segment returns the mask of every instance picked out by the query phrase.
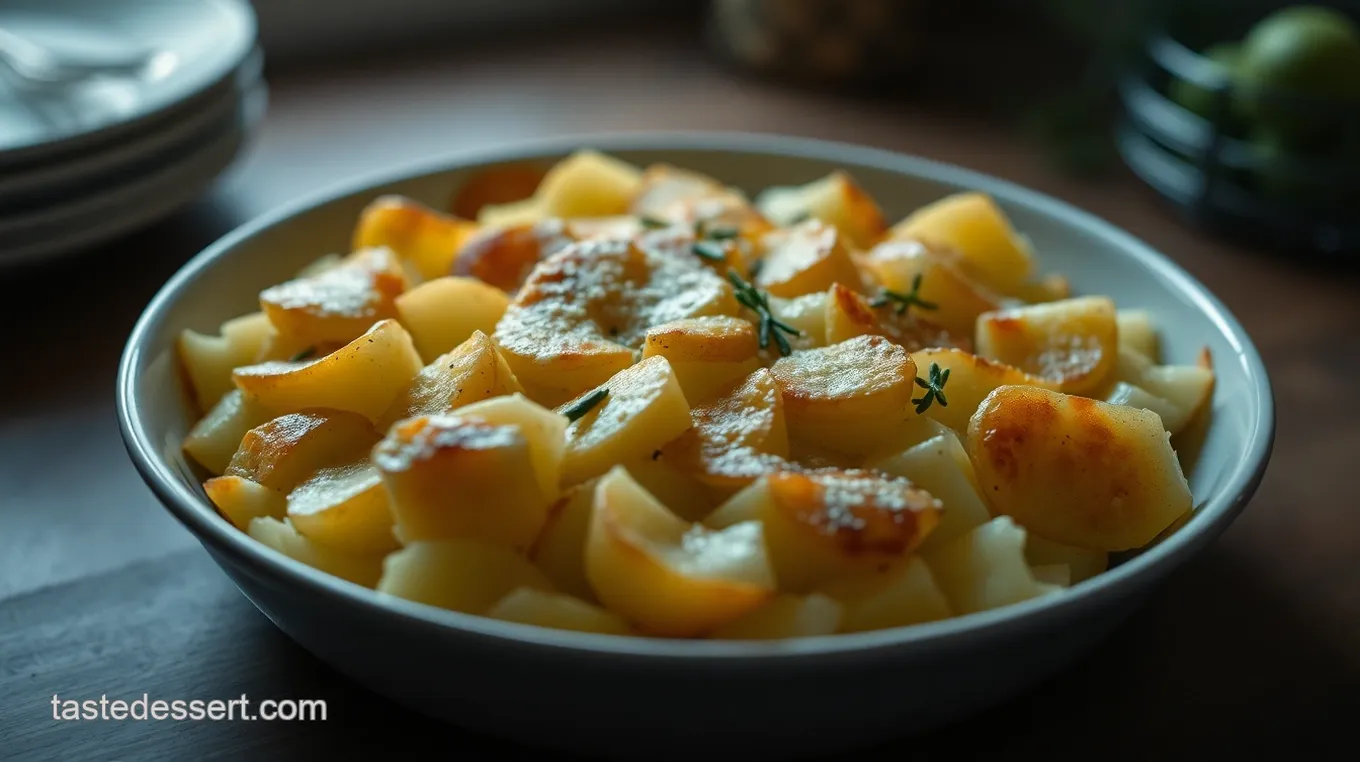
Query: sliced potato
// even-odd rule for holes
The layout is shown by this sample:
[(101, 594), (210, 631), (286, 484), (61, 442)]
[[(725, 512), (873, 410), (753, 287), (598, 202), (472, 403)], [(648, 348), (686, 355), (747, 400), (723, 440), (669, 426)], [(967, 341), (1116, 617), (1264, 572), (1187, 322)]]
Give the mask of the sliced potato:
[(953, 347), (957, 341), (948, 331), (904, 311), (899, 312), (888, 304), (876, 310), (868, 299), (838, 283), (829, 288), (826, 309), (826, 345), (833, 345), (861, 335), (873, 335), (884, 336), (910, 352), (929, 347)]
[(491, 618), (543, 627), (572, 631), (622, 635), (630, 634), (630, 627), (622, 618), (598, 606), (571, 596), (528, 587), (516, 589), (496, 603), (485, 615)]
[(983, 357), (1005, 363), (1055, 383), (1060, 391), (1072, 394), (1088, 394), (1108, 383), (1118, 361), (1118, 332), (1113, 301), (1106, 297), (1081, 297), (1042, 304), (1005, 309), (984, 314), (978, 318), (976, 343), (977, 353)]
[(1001, 298), (965, 274), (958, 256), (950, 250), (931, 247), (922, 242), (908, 239), (886, 241), (870, 250), (862, 262), (879, 287), (901, 294), (912, 293), (916, 279), (920, 278), (917, 296), (929, 306), (915, 304), (909, 313), (926, 319), (962, 336), (972, 337), (978, 316), (1001, 308)]
[(756, 205), (764, 216), (777, 224), (786, 226), (808, 217), (816, 218), (834, 226), (859, 249), (866, 249), (873, 245), (888, 229), (879, 205), (844, 170), (837, 170), (815, 181), (797, 187), (771, 187), (757, 196)]
[(1024, 557), (1026, 531), (1008, 517), (1001, 516), (969, 532), (931, 554), (928, 561), (936, 581), (956, 615), (969, 614), (1016, 603), (1043, 595), (1052, 589), (1038, 583)]
[(835, 599), (815, 593), (804, 596), (780, 594), (761, 606), (722, 626), (710, 633), (710, 638), (724, 640), (772, 640), (830, 635), (836, 633), (840, 627), (842, 616), (842, 606)]
[(1129, 350), (1142, 356), (1154, 363), (1160, 362), (1160, 340), (1153, 317), (1145, 310), (1117, 310), (1116, 319), (1118, 330), (1118, 344), (1120, 351)]
[(592, 480), (567, 489), (550, 509), (547, 521), (529, 554), (534, 564), (544, 572), (557, 589), (586, 601), (595, 602), (597, 597), (586, 576), (586, 542), (591, 520), (598, 480)]
[(545, 495), (556, 496), (561, 482), (566, 446), (566, 432), (569, 422), (566, 417), (535, 403), (518, 392), (470, 404), (458, 412), (461, 417), (496, 425), (515, 426), (528, 443), (533, 467), (533, 473)]
[(558, 412), (565, 412), (600, 390), (606, 393), (603, 399), (570, 424), (566, 431), (566, 452), (563, 468), (563, 483), (569, 486), (603, 474), (616, 464), (641, 454), (650, 454), (688, 430), (691, 426), (690, 409), (675, 375), (665, 357), (654, 356), (629, 367), (610, 378), (605, 384), (564, 405)]
[(692, 229), (700, 224), (735, 228), (743, 239), (751, 240), (771, 227), (770, 223), (751, 207), (742, 195), (711, 177), (662, 163), (649, 166), (645, 170), (639, 187), (630, 207), (630, 213), (642, 217), (669, 222)]
[(237, 368), (232, 374), (237, 387), (272, 412), (280, 414), (315, 408), (329, 408), (356, 412), (375, 421), (382, 415), (395, 397), (408, 387), (423, 366), (409, 334), (396, 320), (384, 320), (374, 325), (368, 332), (331, 354), (301, 363), (269, 362)]
[(740, 488), (762, 474), (791, 467), (787, 462), (790, 451), (782, 397), (777, 382), (769, 370), (763, 368), (756, 371), (725, 396), (691, 408), (692, 428), (661, 449), (663, 456), (705, 484), (722, 489)]
[(1167, 431), (1173, 434), (1178, 432), (1185, 424), (1188, 412), (1179, 408), (1166, 400), (1151, 394), (1142, 388), (1119, 380), (1105, 396), (1104, 401), (1111, 404), (1148, 410), (1158, 415)]
[(750, 322), (729, 315), (684, 319), (653, 327), (647, 331), (642, 358), (660, 356), (667, 359), (688, 402), (692, 404), (710, 399), (726, 391), (760, 367), (756, 329)]
[(1031, 573), (1037, 583), (1053, 587), (1064, 588), (1070, 587), (1072, 583), (1071, 569), (1065, 564), (1031, 566)]
[(923, 376), (933, 363), (950, 373), (945, 388), (947, 404), (932, 404), (924, 414), (960, 433), (966, 432), (971, 417), (984, 398), (999, 386), (1022, 385), (1055, 388), (1053, 383), (1008, 365), (983, 358), (955, 348), (933, 348), (912, 352), (912, 359)]
[(957, 435), (951, 431), (946, 431), (895, 455), (867, 462), (865, 468), (908, 479), (940, 501), (943, 507), (938, 524), (926, 538), (921, 550), (928, 552), (985, 523), (992, 518), (976, 487), (976, 477), (966, 452)]
[(526, 199), (500, 204), (491, 204), (483, 206), (478, 212), (477, 223), (483, 228), (506, 228), (532, 225), (550, 218), (540, 198), (535, 196)]
[(247, 531), (252, 520), (261, 517), (284, 518), (286, 514), (286, 498), (282, 493), (246, 478), (238, 476), (222, 476), (209, 479), (203, 486), (206, 493), (221, 515), (242, 531)]
[(464, 244), (478, 229), (478, 223), (440, 213), (412, 199), (395, 195), (385, 195), (374, 200), (362, 211), (352, 237), (351, 249), (357, 251), (370, 248), (386, 247), (411, 266), (422, 279), (433, 279), (448, 274), (455, 257)]
[(475, 279), (449, 276), (431, 280), (397, 297), (395, 303), (397, 317), (410, 334), (419, 353), (428, 362), (460, 345), (476, 332), (492, 333), (509, 303), (509, 297), (501, 290)]
[(688, 521), (699, 521), (711, 513), (717, 504), (711, 489), (697, 478), (691, 471), (685, 468), (662, 450), (655, 450), (648, 454), (641, 454), (621, 464), (641, 487), (654, 496), (679, 517)]
[(760, 606), (774, 595), (775, 587), (759, 522), (743, 522), (717, 532), (676, 517), (633, 481), (624, 468), (614, 468), (598, 483), (587, 541), (586, 564), (587, 577), (601, 602), (649, 634), (678, 637), (696, 636), (712, 630)]
[(512, 591), (523, 588), (546, 591), (554, 589), (548, 579), (523, 556), (501, 545), (466, 538), (437, 541), (416, 541), (388, 555), (381, 564), (381, 577), (375, 589), (380, 593), (464, 613), (483, 615)]
[(326, 573), (368, 588), (374, 587), (380, 576), (383, 560), (382, 555), (359, 555), (323, 545), (303, 536), (286, 520), (280, 520), (271, 516), (264, 516), (251, 519), (247, 531), (251, 538), (295, 560)]
[(917, 556), (892, 561), (869, 570), (831, 580), (819, 587), (819, 592), (839, 602), (844, 612), (840, 630), (848, 633), (892, 628), (946, 619), (952, 617), (952, 612), (929, 567)]
[(357, 251), (341, 264), (311, 277), (287, 281), (263, 290), (259, 298), (263, 310), (278, 333), (300, 344), (347, 343), (368, 331), (376, 322), (397, 317), (395, 299), (408, 288), (409, 282), (397, 255), (389, 248), (370, 248)]
[(1130, 550), (1144, 546), (1191, 508), (1191, 496), (1182, 469), (1159, 417), (1155, 413), (1031, 387), (1002, 386), (986, 398), (973, 417), (968, 432), (968, 450), (985, 497), (995, 512), (1009, 516), (1033, 531), (1061, 543), (1108, 551)]
[(1031, 567), (1048, 566), (1062, 566), (1068, 569), (1069, 585), (1078, 583), (1095, 576), (1108, 568), (1109, 554), (1105, 551), (1060, 544), (1047, 539), (1031, 532), (1027, 532), (1025, 548), (1025, 556)]
[(940, 502), (904, 479), (862, 471), (824, 471), (811, 473), (781, 473), (765, 476), (735, 495), (705, 520), (704, 525), (718, 530), (755, 521), (764, 527), (765, 544), (780, 591), (800, 593), (837, 577), (866, 572), (887, 561), (902, 558), (913, 552), (939, 523)]
[(368, 420), (354, 413), (338, 410), (314, 409), (304, 413), (292, 413), (275, 418), (246, 432), (224, 473), (249, 479), (286, 494), (321, 468), (357, 460), (377, 441), (378, 435)]
[(575, 152), (552, 167), (543, 178), (535, 194), (546, 214), (559, 217), (596, 217), (625, 214), (641, 186), (642, 170), (614, 157), (588, 149)]
[(810, 293), (826, 291), (835, 282), (855, 290), (863, 290), (862, 278), (840, 234), (835, 227), (817, 220), (809, 220), (795, 226), (770, 232), (761, 240), (765, 253), (762, 265), (755, 277), (755, 285), (773, 296), (790, 298)]
[(437, 358), (419, 371), (405, 390), (395, 398), (378, 421), (378, 431), (385, 431), (398, 420), (425, 414), (447, 412), (483, 400), (522, 392), (522, 388), (495, 346), (483, 332), (475, 331), (468, 339), (446, 354)]
[(183, 443), (183, 450), (191, 458), (214, 475), (221, 475), (225, 472), (246, 433), (251, 429), (267, 422), (271, 417), (252, 400), (244, 396), (240, 390), (232, 389), (202, 418), (193, 425)]
[(1033, 255), (1027, 242), (1014, 229), (1004, 213), (987, 194), (976, 192), (963, 192), (948, 196), (919, 209), (889, 230), (889, 238), (919, 240), (953, 250), (960, 255), (962, 263), (969, 273), (993, 289), (1007, 292), (1019, 288), (1030, 279), (1034, 269)]
[(828, 301), (828, 292), (816, 292), (789, 299), (769, 297), (770, 310), (775, 318), (799, 331), (800, 335), (787, 337), (793, 349), (808, 349), (826, 346)]
[(483, 207), (519, 201), (533, 197), (547, 171), (535, 163), (526, 162), (517, 162), (488, 167), (477, 172), (464, 181), (452, 198), (449, 205), (450, 212), (457, 217), (465, 219), (476, 219)]
[(393, 533), (393, 519), (387, 494), (379, 471), (367, 459), (357, 463), (322, 468), (287, 495), (287, 516), (294, 527), (303, 535), (322, 544), (361, 555), (386, 553), (396, 549), (397, 543)]
[(222, 324), (217, 336), (203, 334), (187, 329), (181, 332), (176, 343), (177, 357), (189, 380), (195, 403), (201, 412), (208, 412), (233, 388), (232, 371), (237, 367), (255, 362), (274, 332), (267, 318), (261, 311), (229, 320)]
[(1050, 273), (1034, 281), (1023, 284), (1010, 290), (1008, 295), (1031, 304), (1055, 301), (1066, 299), (1072, 297), (1072, 290), (1069, 282), (1063, 275)]
[[(1199, 365), (1156, 365), (1140, 353), (1129, 350), (1121, 350), (1114, 376), (1119, 380), (1106, 399), (1113, 403), (1146, 408), (1160, 414), (1166, 429), (1175, 435), (1187, 427), (1210, 405), (1216, 378), (1206, 351)], [(1120, 396), (1120, 385), (1132, 385), (1145, 392), (1146, 397), (1129, 390)]]
[(514, 224), (489, 225), (466, 240), (450, 270), (453, 275), (475, 279), (508, 293), (517, 291), (540, 261), (562, 250), (574, 240), (564, 222), (555, 217)]

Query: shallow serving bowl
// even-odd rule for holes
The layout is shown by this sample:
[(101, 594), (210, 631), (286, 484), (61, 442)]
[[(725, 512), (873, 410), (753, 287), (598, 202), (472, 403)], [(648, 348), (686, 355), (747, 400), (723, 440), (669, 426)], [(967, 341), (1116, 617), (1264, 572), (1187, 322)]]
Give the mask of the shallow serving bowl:
[[(1274, 432), (1273, 397), (1261, 359), (1241, 326), (1215, 297), (1177, 266), (1125, 232), (1056, 200), (993, 178), (895, 153), (786, 137), (702, 133), (599, 136), (550, 141), (441, 159), (339, 189), (251, 222), (209, 247), (174, 276), (149, 305), (130, 336), (117, 383), (120, 423), (132, 460), (159, 499), (191, 531), (251, 601), (286, 633), (337, 670), (419, 712), (519, 741), (590, 753), (694, 759), (804, 756), (841, 750), (918, 731), (1014, 695), (1077, 658), (1115, 627), (1159, 582), (1223, 531), (1248, 501), (1266, 468)], [(346, 249), (359, 210), (379, 193), (400, 193), (441, 208), (470, 171), (504, 161), (559, 158), (580, 147), (593, 147), (638, 164), (662, 161), (714, 175), (753, 194), (765, 186), (807, 182), (840, 167), (851, 172), (894, 218), (947, 193), (969, 188), (991, 193), (1035, 247), (1043, 270), (1066, 273), (1077, 292), (1109, 294), (1122, 306), (1149, 309), (1161, 328), (1168, 362), (1190, 363), (1207, 344), (1218, 373), (1211, 418), (1188, 473), (1198, 507), (1192, 519), (1156, 546), (1065, 592), (997, 610), (915, 627), (771, 643), (682, 641), (570, 633), (484, 619), (398, 600), (323, 574), (256, 543), (217, 515), (178, 445), (192, 423), (171, 352), (175, 336), (184, 328), (213, 332), (222, 320), (257, 308), (256, 294), (322, 254)]]

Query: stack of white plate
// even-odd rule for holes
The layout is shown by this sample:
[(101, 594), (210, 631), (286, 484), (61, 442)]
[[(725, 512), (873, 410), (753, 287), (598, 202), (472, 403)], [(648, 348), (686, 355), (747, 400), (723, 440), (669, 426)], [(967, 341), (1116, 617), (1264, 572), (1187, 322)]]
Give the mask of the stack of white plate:
[(246, 0), (0, 0), (0, 265), (86, 250), (149, 225), (199, 197), (248, 145), (264, 115), (268, 99), (254, 13)]

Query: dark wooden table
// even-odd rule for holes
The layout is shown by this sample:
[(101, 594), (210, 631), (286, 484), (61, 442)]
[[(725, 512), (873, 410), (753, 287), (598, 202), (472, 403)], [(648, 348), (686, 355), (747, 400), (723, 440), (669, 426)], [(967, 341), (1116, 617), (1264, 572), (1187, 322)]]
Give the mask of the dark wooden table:
[[(694, 46), (671, 37), (643, 35), (360, 63), (274, 77), (272, 111), (252, 152), (204, 199), (157, 227), (73, 261), (1, 274), (0, 316), (8, 330), (0, 388), (0, 759), (281, 759), (368, 756), (413, 745), (436, 746), (447, 759), (510, 758), (520, 750), (411, 715), (342, 679), (271, 627), (152, 498), (128, 463), (116, 430), (112, 389), (118, 353), (142, 305), (186, 258), (235, 225), (282, 202), (360, 173), (443, 152), (540, 136), (606, 130), (701, 128), (779, 132), (857, 142), (921, 154), (993, 173), (1062, 197), (1137, 233), (1207, 283), (1240, 317), (1264, 353), (1276, 388), (1279, 418), (1275, 457), (1253, 505), (1218, 543), (1179, 574), (1095, 654), (1026, 696), (924, 737), (905, 739), (879, 755), (884, 759), (1014, 758), (1197, 759), (1244, 758), (1354, 759), (1350, 730), (1360, 712), (1360, 506), (1354, 481), (1360, 466), (1360, 414), (1354, 401), (1360, 372), (1360, 284), (1357, 279), (1255, 255), (1188, 230), (1126, 176), (1090, 184), (1053, 174), (1032, 148), (997, 125), (902, 104), (855, 102), (755, 84), (718, 71)], [(57, 722), (52, 717), (52, 694), (73, 698), (327, 698), (328, 722)]]

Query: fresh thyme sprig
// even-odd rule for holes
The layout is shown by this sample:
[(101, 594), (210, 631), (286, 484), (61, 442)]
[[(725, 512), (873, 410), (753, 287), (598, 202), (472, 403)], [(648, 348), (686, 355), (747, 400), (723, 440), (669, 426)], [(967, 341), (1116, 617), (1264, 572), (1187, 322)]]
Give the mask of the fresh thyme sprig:
[(607, 395), (609, 390), (605, 387), (596, 390), (588, 394), (572, 405), (561, 412), (567, 417), (570, 422), (574, 422), (578, 420), (604, 400)]
[(926, 411), (934, 401), (938, 401), (941, 407), (947, 407), (948, 403), (944, 393), (944, 387), (948, 380), (950, 373), (950, 369), (941, 370), (937, 363), (932, 362), (928, 374), (928, 380), (917, 377), (915, 381), (917, 385), (927, 390), (922, 397), (911, 401), (916, 404), (915, 412), (920, 414)]
[(318, 349), (314, 346), (310, 346), (303, 349), (290, 358), (290, 362), (299, 362), (307, 360), (316, 355)]
[(652, 229), (661, 229), (670, 227), (672, 225), (669, 221), (648, 215), (642, 215), (639, 219), (640, 224), (645, 228)]
[(694, 231), (695, 241), (692, 246), (692, 251), (695, 255), (707, 260), (718, 262), (726, 261), (727, 255), (725, 246), (722, 242), (732, 240), (738, 237), (739, 232), (736, 228), (724, 225), (709, 227), (706, 220), (699, 220), (694, 223)]
[(785, 334), (802, 337), (802, 332), (774, 317), (769, 306), (768, 295), (760, 291), (751, 284), (742, 279), (734, 270), (729, 270), (728, 277), (734, 288), (737, 301), (756, 313), (760, 320), (758, 332), (759, 344), (760, 348), (767, 348), (772, 336), (782, 356), (786, 356), (792, 353), (792, 348)]
[(869, 302), (872, 307), (879, 308), (895, 302), (895, 310), (898, 315), (903, 314), (910, 306), (916, 306), (925, 310), (937, 310), (939, 305), (922, 299), (919, 294), (923, 275), (919, 273), (913, 277), (911, 290), (906, 293), (881, 288), (879, 295)]
[(720, 244), (714, 242), (701, 240), (695, 242), (692, 246), (692, 250), (695, 255), (710, 261), (721, 262), (726, 261), (726, 253)]

